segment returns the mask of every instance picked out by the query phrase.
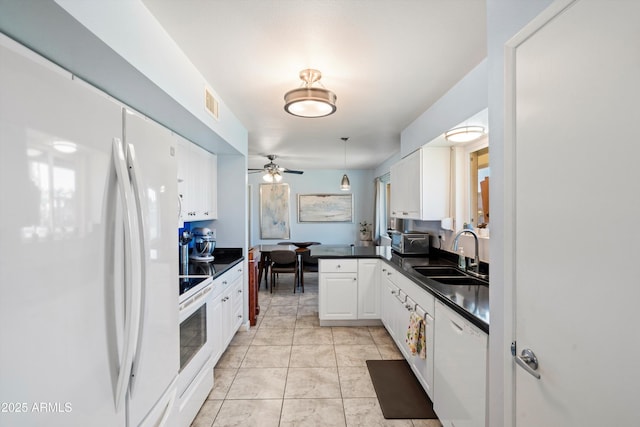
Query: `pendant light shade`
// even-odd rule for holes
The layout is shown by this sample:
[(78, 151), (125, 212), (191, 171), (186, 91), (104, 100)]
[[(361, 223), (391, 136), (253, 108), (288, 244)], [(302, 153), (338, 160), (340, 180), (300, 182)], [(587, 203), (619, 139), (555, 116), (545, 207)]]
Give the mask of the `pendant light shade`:
[(340, 189), (343, 191), (349, 191), (350, 189), (350, 182), (348, 176), (345, 174), (344, 174), (341, 181)]
[(346, 148), (348, 137), (343, 137), (341, 138), (344, 142), (344, 166), (345, 172), (343, 176), (341, 181), (340, 188), (343, 191), (349, 191), (350, 189), (350, 182), (348, 177), (346, 173)]
[(335, 104), (337, 97), (333, 92), (321, 87), (312, 87), (312, 85), (321, 79), (321, 72), (313, 69), (300, 70), (299, 78), (304, 82), (302, 87), (287, 92), (284, 96), (285, 104), (284, 109), (290, 114), (301, 117), (314, 118), (327, 116), (334, 113), (337, 109)]

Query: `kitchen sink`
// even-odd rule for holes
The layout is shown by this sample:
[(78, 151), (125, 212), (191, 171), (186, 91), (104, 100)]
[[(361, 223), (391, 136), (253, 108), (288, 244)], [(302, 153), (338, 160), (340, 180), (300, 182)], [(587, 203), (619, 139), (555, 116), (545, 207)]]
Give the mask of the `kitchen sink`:
[(472, 277), (465, 276), (463, 277), (433, 277), (432, 280), (445, 284), (450, 285), (457, 285), (478, 286), (484, 286), (488, 287), (489, 286), (488, 282), (476, 279)]
[(450, 277), (463, 276), (460, 278), (466, 278), (467, 276), (461, 271), (454, 267), (440, 266), (432, 266), (428, 267), (424, 266), (425, 267), (413, 267), (415, 271), (426, 277)]

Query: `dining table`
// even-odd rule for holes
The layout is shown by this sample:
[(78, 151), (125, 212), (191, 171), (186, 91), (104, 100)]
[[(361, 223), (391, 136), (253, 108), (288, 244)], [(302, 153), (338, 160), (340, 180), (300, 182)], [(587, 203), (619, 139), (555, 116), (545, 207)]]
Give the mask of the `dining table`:
[(302, 279), (303, 270), (302, 265), (302, 254), (309, 250), (307, 242), (302, 242), (297, 245), (295, 241), (290, 244), (262, 244), (257, 246), (261, 254), (258, 266), (259, 271), (258, 276), (258, 288), (262, 282), (262, 278), (264, 273), (265, 286), (268, 290), (269, 285), (268, 282), (268, 272), (270, 260), (270, 252), (278, 250), (288, 250), (296, 252), (298, 257), (299, 273), (299, 277)]

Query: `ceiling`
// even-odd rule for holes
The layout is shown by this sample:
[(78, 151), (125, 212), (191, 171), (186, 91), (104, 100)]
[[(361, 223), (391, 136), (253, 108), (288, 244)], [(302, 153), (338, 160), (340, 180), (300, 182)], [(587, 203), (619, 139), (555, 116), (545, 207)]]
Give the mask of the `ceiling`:
[[(221, 99), (246, 127), (249, 134), (249, 167), (259, 167), (268, 162), (265, 155), (276, 154), (280, 165), (292, 169), (342, 169), (345, 165), (345, 145), (340, 137), (349, 137), (346, 149), (346, 162), (349, 169), (373, 169), (400, 150), (400, 132), (486, 57), (486, 0), (160, 0), (142, 0), (146, 6), (200, 71)], [(329, 117), (311, 119), (292, 116), (285, 112), (283, 96), (289, 90), (300, 87), (299, 72), (307, 67), (322, 71), (322, 85), (337, 94), (337, 112)]]

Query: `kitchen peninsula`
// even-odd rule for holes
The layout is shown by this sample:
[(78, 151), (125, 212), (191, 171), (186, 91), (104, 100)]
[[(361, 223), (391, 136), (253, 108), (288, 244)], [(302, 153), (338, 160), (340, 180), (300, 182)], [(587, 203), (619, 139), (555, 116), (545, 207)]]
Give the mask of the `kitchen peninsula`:
[[(315, 245), (310, 247), (311, 255), (321, 260), (349, 260), (354, 261), (360, 259), (377, 259), (381, 261), (380, 268), (381, 270), (387, 266), (394, 268), (400, 274), (407, 278), (468, 320), (483, 331), (489, 334), (489, 296), (488, 285), (471, 285), (465, 286), (445, 284), (424, 276), (416, 271), (413, 267), (438, 266), (456, 266), (453, 262), (444, 256), (400, 256), (386, 246), (360, 246), (338, 245)], [(344, 267), (340, 264), (343, 272)], [(320, 272), (322, 276), (322, 266)]]

